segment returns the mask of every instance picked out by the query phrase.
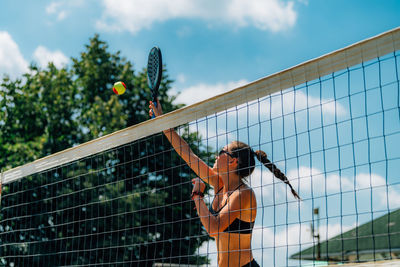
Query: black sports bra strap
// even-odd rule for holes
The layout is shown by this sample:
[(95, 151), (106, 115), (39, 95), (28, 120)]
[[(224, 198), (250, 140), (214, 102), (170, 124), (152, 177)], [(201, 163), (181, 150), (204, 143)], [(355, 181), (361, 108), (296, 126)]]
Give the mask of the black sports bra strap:
[(229, 192), (228, 193), (228, 197), (235, 191), (241, 187), (243, 184), (244, 186), (244, 183), (240, 183), (238, 187), (237, 187), (233, 190)]
[(217, 192), (215, 195), (216, 195), (223, 189), (223, 185)]
[[(229, 197), (232, 193), (238, 189), (243, 185), (244, 185), (244, 183), (240, 183), (238, 187), (237, 187), (232, 191), (228, 192), (228, 199)], [(225, 204), (217, 211), (214, 213), (219, 213), (226, 205), (228, 201), (226, 200)], [(215, 199), (215, 196), (211, 204), (211, 209), (213, 204), (213, 203)], [(215, 194), (217, 195), (223, 188), (222, 186), (221, 189)]]

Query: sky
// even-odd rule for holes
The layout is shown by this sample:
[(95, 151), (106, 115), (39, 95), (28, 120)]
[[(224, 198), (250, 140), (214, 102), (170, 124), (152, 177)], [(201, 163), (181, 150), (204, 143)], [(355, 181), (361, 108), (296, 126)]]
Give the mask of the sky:
[[(174, 81), (172, 92), (180, 92), (177, 102), (190, 104), (229, 90), (400, 26), (400, 1), (340, 0), (295, 0), (291, 1), (275, 0), (220, 0), (185, 0), (166, 1), (162, 0), (98, 0), (22, 1), (0, 0), (0, 73), (16, 78), (26, 71), (32, 61), (45, 68), (50, 60), (57, 66), (69, 65), (72, 57), (78, 57), (91, 37), (98, 33), (109, 45), (111, 51), (118, 51), (134, 64), (136, 71), (145, 68), (149, 49), (156, 45), (161, 48), (168, 73)], [(261, 112), (263, 131), (256, 127), (243, 135), (238, 131), (224, 133), (224, 129), (197, 127), (205, 137), (216, 135), (213, 146), (217, 147), (231, 139), (245, 139), (250, 144), (257, 144), (259, 132), (266, 141), (263, 148), (266, 152), (274, 151), (273, 159), (287, 174), (304, 199), (315, 197), (314, 201), (292, 202), (284, 184), (274, 183), (271, 174), (264, 169), (257, 168), (252, 185), (262, 208), (258, 212), (253, 244), (255, 258), (269, 266), (274, 262), (280, 265), (299, 263), (285, 260), (300, 249), (299, 243), (310, 244), (312, 240), (306, 230), (312, 217), (312, 207), (322, 206), (321, 216), (332, 219), (323, 221), (320, 231), (326, 239), (371, 219), (368, 211), (400, 208), (400, 189), (397, 175), (400, 155), (393, 148), (398, 147), (400, 127), (396, 110), (396, 89), (388, 86), (384, 98), (389, 109), (384, 115), (387, 123), (382, 128), (380, 115), (374, 115), (379, 106), (374, 100), (380, 91), (374, 88), (375, 80), (370, 80), (368, 107), (363, 106), (363, 99), (335, 101), (330, 94), (322, 97), (316, 94), (307, 95), (301, 90), (274, 96), (272, 101), (262, 100), (270, 112), (264, 113), (251, 105), (254, 113), (249, 120)], [(300, 132), (306, 128), (306, 116), (299, 111), (305, 106), (297, 106), (290, 110), (295, 99), (315, 105), (317, 115), (323, 114), (324, 122), (312, 117), (315, 128), (310, 134), (312, 141), (307, 147), (301, 133), (295, 142), (307, 157), (297, 157), (288, 134), (296, 128)], [(348, 118), (351, 103), (353, 115), (370, 113), (370, 127), (375, 125), (389, 136), (385, 139), (382, 132), (370, 130), (372, 141), (365, 144), (362, 134), (349, 134)], [(344, 140), (341, 164), (348, 167), (355, 163), (361, 166), (337, 171), (338, 159), (328, 148), (323, 156), (317, 151), (336, 144), (337, 140)], [(219, 125), (225, 125), (240, 118), (241, 123), (246, 124), (246, 114), (239, 113), (228, 118), (220, 118)], [(345, 217), (343, 222), (335, 218), (343, 214), (354, 214), (355, 211), (368, 214), (355, 220), (354, 216)], [(215, 251), (215, 243), (210, 242), (201, 246), (200, 253)], [(353, 136), (357, 142), (354, 156), (346, 150), (352, 142), (347, 136)], [(364, 158), (368, 147), (377, 149), (372, 159)], [(273, 123), (283, 126), (283, 130), (268, 131)], [(286, 117), (286, 122), (282, 121), (282, 114), (297, 113), (297, 118)], [(330, 130), (335, 120), (339, 121), (336, 134)], [(361, 119), (356, 124), (362, 129), (369, 129)], [(389, 165), (379, 164), (386, 158), (394, 159)], [(374, 78), (378, 73), (375, 65), (370, 67)], [(371, 166), (364, 166), (368, 160), (377, 161)], [(382, 140), (387, 141), (387, 149), (382, 149)], [(277, 140), (286, 139), (286, 147)], [(268, 116), (277, 117), (276, 121), (268, 120)], [(212, 255), (212, 266), (215, 266), (215, 255)], [(352, 204), (340, 206), (341, 201)], [(351, 73), (357, 78), (357, 69)], [(321, 126), (326, 131), (324, 136), (321, 132)], [(325, 85), (327, 93), (331, 85)], [(325, 142), (319, 141), (323, 135)], [(385, 199), (390, 201), (389, 208)], [(321, 98), (324, 104), (319, 106)]]
[[(16, 77), (26, 70), (29, 63), (35, 62), (45, 67), (49, 60), (59, 66), (70, 63), (70, 58), (79, 56), (88, 40), (96, 33), (110, 45), (111, 51), (119, 51), (134, 64), (135, 69), (142, 69), (146, 64), (148, 52), (152, 46), (157, 45), (162, 49), (164, 62), (171, 78), (175, 80), (174, 92), (181, 92), (179, 102), (192, 103), (258, 79), (399, 26), (400, 2), (395, 0), (375, 1), (361, 1), (331, 0), (323, 1), (301, 0), (286, 1), (280, 0), (257, 1), (233, 0), (214, 1), (210, 0), (191, 1), (137, 0), (101, 0), (19, 1), (1, 0), (0, 9), (0, 72)], [(193, 99), (190, 94), (198, 88), (198, 99)]]

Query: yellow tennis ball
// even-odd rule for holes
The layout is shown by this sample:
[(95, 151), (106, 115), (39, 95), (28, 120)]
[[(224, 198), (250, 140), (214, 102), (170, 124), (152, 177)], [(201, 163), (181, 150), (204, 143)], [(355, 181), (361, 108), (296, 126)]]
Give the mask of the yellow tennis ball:
[(116, 82), (113, 87), (113, 92), (118, 95), (121, 95), (125, 93), (126, 89), (126, 85), (122, 82)]

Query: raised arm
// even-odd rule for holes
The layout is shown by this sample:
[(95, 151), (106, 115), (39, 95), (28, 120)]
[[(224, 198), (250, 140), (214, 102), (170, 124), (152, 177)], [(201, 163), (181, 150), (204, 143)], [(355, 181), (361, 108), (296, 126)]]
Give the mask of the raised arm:
[[(196, 174), (199, 177), (205, 182), (209, 184), (214, 187), (214, 190), (218, 190), (223, 185), (222, 181), (218, 175), (202, 160), (192, 151), (186, 141), (173, 129), (169, 129), (163, 131), (165, 135), (175, 150), (188, 165)], [(150, 108), (149, 115), (152, 116), (154, 111), (155, 117), (162, 115), (162, 110), (160, 102), (157, 99), (157, 108), (155, 108), (151, 100), (149, 107)]]

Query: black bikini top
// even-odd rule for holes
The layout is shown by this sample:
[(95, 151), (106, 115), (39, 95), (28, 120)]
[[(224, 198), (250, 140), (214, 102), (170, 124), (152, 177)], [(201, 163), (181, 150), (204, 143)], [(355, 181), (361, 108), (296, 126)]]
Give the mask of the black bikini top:
[[(254, 221), (252, 222), (248, 222), (241, 220), (237, 218), (222, 232), (229, 233), (249, 234), (253, 233), (252, 232), (252, 230), (254, 226)], [(215, 211), (212, 207), (213, 201), (214, 203), (215, 197), (209, 208), (209, 211), (215, 216), (219, 214), (219, 213), (222, 209), (227, 203), (227, 201), (224, 205), (219, 211)], [(236, 189), (231, 192), (236, 191), (238, 188), (244, 184), (240, 184)], [(217, 193), (216, 195), (223, 189), (221, 188)]]

